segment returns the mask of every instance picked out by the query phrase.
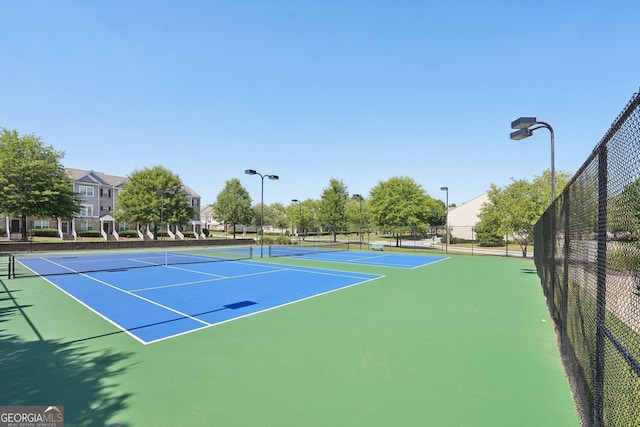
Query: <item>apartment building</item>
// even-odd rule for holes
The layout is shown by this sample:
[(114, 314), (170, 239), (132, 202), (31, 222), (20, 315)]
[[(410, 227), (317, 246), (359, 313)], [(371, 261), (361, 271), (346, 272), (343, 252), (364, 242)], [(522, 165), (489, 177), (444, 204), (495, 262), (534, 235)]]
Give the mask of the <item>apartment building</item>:
[[(117, 222), (113, 216), (116, 206), (117, 195), (124, 188), (127, 178), (89, 170), (66, 168), (67, 173), (73, 182), (73, 190), (82, 196), (81, 211), (72, 218), (27, 218), (27, 229), (57, 229), (60, 239), (78, 239), (78, 232), (94, 230), (100, 231), (101, 236), (106, 240), (120, 240), (118, 231), (131, 230), (137, 230), (139, 239), (150, 239), (154, 238), (146, 224), (130, 224)], [(188, 230), (193, 232), (195, 238), (204, 238), (200, 218), (201, 198), (191, 187), (183, 186), (183, 192), (188, 198), (188, 203), (194, 208), (195, 216), (190, 220), (189, 224), (180, 226), (167, 224), (168, 235), (175, 239), (184, 239), (183, 232)], [(13, 234), (21, 233), (19, 219), (6, 217), (5, 231), (8, 238)]]

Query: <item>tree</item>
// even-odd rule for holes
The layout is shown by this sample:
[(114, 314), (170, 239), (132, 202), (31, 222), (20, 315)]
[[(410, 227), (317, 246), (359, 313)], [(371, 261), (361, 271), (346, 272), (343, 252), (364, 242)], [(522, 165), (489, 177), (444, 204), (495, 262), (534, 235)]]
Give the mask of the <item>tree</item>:
[(479, 214), (480, 221), (476, 224), (475, 229), (476, 235), (480, 246), (485, 246), (489, 247), (496, 246), (502, 246), (504, 243), (504, 236), (508, 234), (508, 230), (503, 230), (502, 217), (503, 213), (499, 210), (501, 206), (500, 202), (502, 195), (502, 190), (492, 183), (490, 189), (487, 193), (488, 201), (482, 208)]
[(608, 202), (608, 226), (618, 240), (635, 241), (640, 240), (640, 180), (635, 180), (624, 187), (619, 195), (610, 198)]
[(322, 225), (327, 227), (332, 234), (334, 243), (337, 239), (337, 232), (345, 229), (347, 224), (345, 207), (348, 197), (347, 187), (342, 181), (335, 179), (331, 179), (328, 187), (324, 189), (321, 198), (319, 208), (319, 217)]
[(305, 237), (305, 232), (311, 228), (315, 228), (317, 223), (316, 218), (316, 212), (319, 201), (311, 199), (300, 202), (294, 202), (286, 208), (286, 213), (288, 225), (292, 230), (296, 229), (299, 236)]
[(403, 177), (395, 177), (383, 182), (381, 182), (371, 190), (371, 196), (369, 207), (372, 222), (380, 229), (390, 231), (396, 239), (396, 246), (400, 246), (402, 233), (413, 232), (420, 234), (427, 233), (429, 226), (429, 218), (437, 217), (441, 204), (426, 194), (422, 187), (411, 178)]
[(216, 202), (213, 206), (214, 213), (217, 219), (223, 223), (232, 225), (233, 229), (233, 237), (235, 240), (236, 234), (236, 225), (241, 224), (250, 224), (254, 215), (251, 206), (251, 198), (248, 192), (241, 184), (239, 179), (234, 178), (225, 182), (225, 186), (222, 191), (218, 194)]
[(19, 217), (21, 224), (21, 238), (26, 241), (28, 237), (27, 222), (27, 217), (43, 217), (68, 218), (80, 211), (81, 197), (73, 191), (73, 183), (60, 162), (64, 154), (50, 146), (45, 146), (39, 137), (32, 135), (21, 136), (14, 130), (9, 130), (2, 128), (0, 132), (0, 151), (2, 155), (0, 159), (0, 212)]
[(289, 222), (287, 217), (287, 213), (286, 209), (283, 204), (277, 202), (269, 205), (269, 210), (270, 216), (268, 224), (274, 227), (284, 231), (287, 227)]
[[(523, 257), (527, 256), (528, 246), (532, 241), (535, 224), (551, 203), (551, 182), (550, 171), (545, 171), (541, 176), (535, 177), (532, 182), (523, 179), (517, 180), (513, 179), (511, 184), (502, 189), (493, 184), (487, 194), (490, 201), (483, 208), (479, 214), (480, 222), (480, 231), (494, 236), (498, 234), (510, 236), (520, 245)], [(555, 185), (560, 192), (565, 187), (569, 179), (569, 174), (561, 172), (556, 174)]]
[(348, 221), (348, 227), (350, 231), (356, 230), (360, 241), (362, 241), (362, 236), (365, 230), (369, 230), (369, 201), (361, 195), (354, 195), (347, 201), (346, 210)]
[(144, 224), (154, 224), (154, 229), (157, 235), (159, 222), (180, 225), (185, 224), (194, 217), (195, 212), (188, 202), (188, 196), (182, 192), (183, 186), (180, 177), (162, 166), (155, 167), (134, 171), (129, 177), (121, 192), (117, 195), (115, 217), (120, 222)]

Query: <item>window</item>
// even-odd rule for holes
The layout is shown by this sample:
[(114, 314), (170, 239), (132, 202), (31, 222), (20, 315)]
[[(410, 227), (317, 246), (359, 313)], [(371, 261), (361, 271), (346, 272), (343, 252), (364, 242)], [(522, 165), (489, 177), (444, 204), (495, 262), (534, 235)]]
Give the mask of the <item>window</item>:
[(86, 231), (93, 230), (93, 226), (92, 222), (88, 221), (82, 221), (80, 224), (80, 230), (82, 231)]
[(89, 217), (93, 216), (93, 206), (91, 205), (81, 205), (81, 210), (80, 208), (79, 216), (85, 217)]
[(78, 187), (78, 193), (88, 197), (93, 197), (94, 195), (94, 187), (90, 186), (80, 185)]
[(119, 227), (118, 225), (119, 230), (117, 231), (124, 231), (129, 229), (127, 224), (125, 223), (119, 223)]
[(47, 220), (34, 220), (34, 228), (37, 229), (48, 229), (49, 227), (49, 221)]

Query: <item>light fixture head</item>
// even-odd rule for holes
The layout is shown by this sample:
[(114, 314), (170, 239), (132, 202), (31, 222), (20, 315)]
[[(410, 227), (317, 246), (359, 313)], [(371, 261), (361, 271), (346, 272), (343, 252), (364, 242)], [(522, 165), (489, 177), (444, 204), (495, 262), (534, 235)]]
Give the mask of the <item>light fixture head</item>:
[(295, 203), (299, 202), (299, 200), (297, 199), (292, 199), (291, 201)]
[(532, 135), (532, 131), (528, 128), (524, 128), (513, 132), (510, 135), (510, 139), (515, 140), (521, 140), (531, 136)]
[(442, 191), (448, 191), (448, 187), (444, 186), (440, 188)]
[(277, 180), (279, 179), (278, 175), (267, 175), (268, 178), (272, 180)]
[(525, 129), (537, 123), (537, 121), (536, 117), (519, 117), (519, 118), (512, 122), (511, 125), (511, 129)]
[(246, 169), (245, 172), (245, 174), (252, 175), (256, 175), (257, 173), (258, 172), (252, 169)]

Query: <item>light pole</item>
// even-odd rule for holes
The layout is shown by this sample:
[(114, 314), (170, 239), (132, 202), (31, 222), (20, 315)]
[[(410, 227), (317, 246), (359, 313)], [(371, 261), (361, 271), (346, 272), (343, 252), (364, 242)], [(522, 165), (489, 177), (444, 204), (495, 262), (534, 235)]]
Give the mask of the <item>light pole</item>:
[(359, 246), (361, 250), (362, 248), (362, 219), (362, 195), (358, 194), (354, 194), (352, 198), (357, 198), (359, 202), (359, 226), (358, 230), (359, 242)]
[(517, 129), (515, 132), (511, 132), (510, 139), (515, 140), (521, 140), (530, 137), (534, 131), (541, 128), (545, 128), (550, 131), (551, 141), (551, 201), (555, 201), (555, 168), (554, 153), (555, 149), (554, 134), (553, 128), (546, 122), (539, 121), (534, 117), (520, 117), (511, 123), (511, 129)]
[(277, 180), (280, 178), (276, 175), (264, 175), (252, 169), (246, 169), (244, 174), (252, 175), (256, 175), (260, 176), (261, 180), (261, 211), (260, 234), (260, 238), (261, 246), (260, 257), (263, 258), (263, 242), (264, 238), (263, 233), (264, 209), (263, 195), (264, 193), (264, 178), (266, 177), (272, 180)]
[(302, 202), (297, 199), (292, 199), (291, 201), (299, 204), (299, 208), (300, 212), (299, 220), (298, 237), (298, 244), (300, 247), (300, 235), (302, 228)]
[[(155, 192), (160, 195), (161, 195), (161, 230), (163, 234), (165, 232), (162, 230), (164, 226), (164, 217), (163, 219), (164, 211), (164, 198), (165, 194), (173, 195), (176, 192), (173, 190), (167, 190), (159, 189)], [(164, 239), (161, 233), (160, 239), (162, 248), (163, 244)]]
[(448, 255), (449, 235), (449, 218), (448, 214), (449, 214), (448, 192), (448, 187), (444, 186), (440, 188), (442, 189), (441, 190), (446, 192), (446, 199), (445, 203), (446, 215), (446, 228), (445, 253), (447, 253)]

